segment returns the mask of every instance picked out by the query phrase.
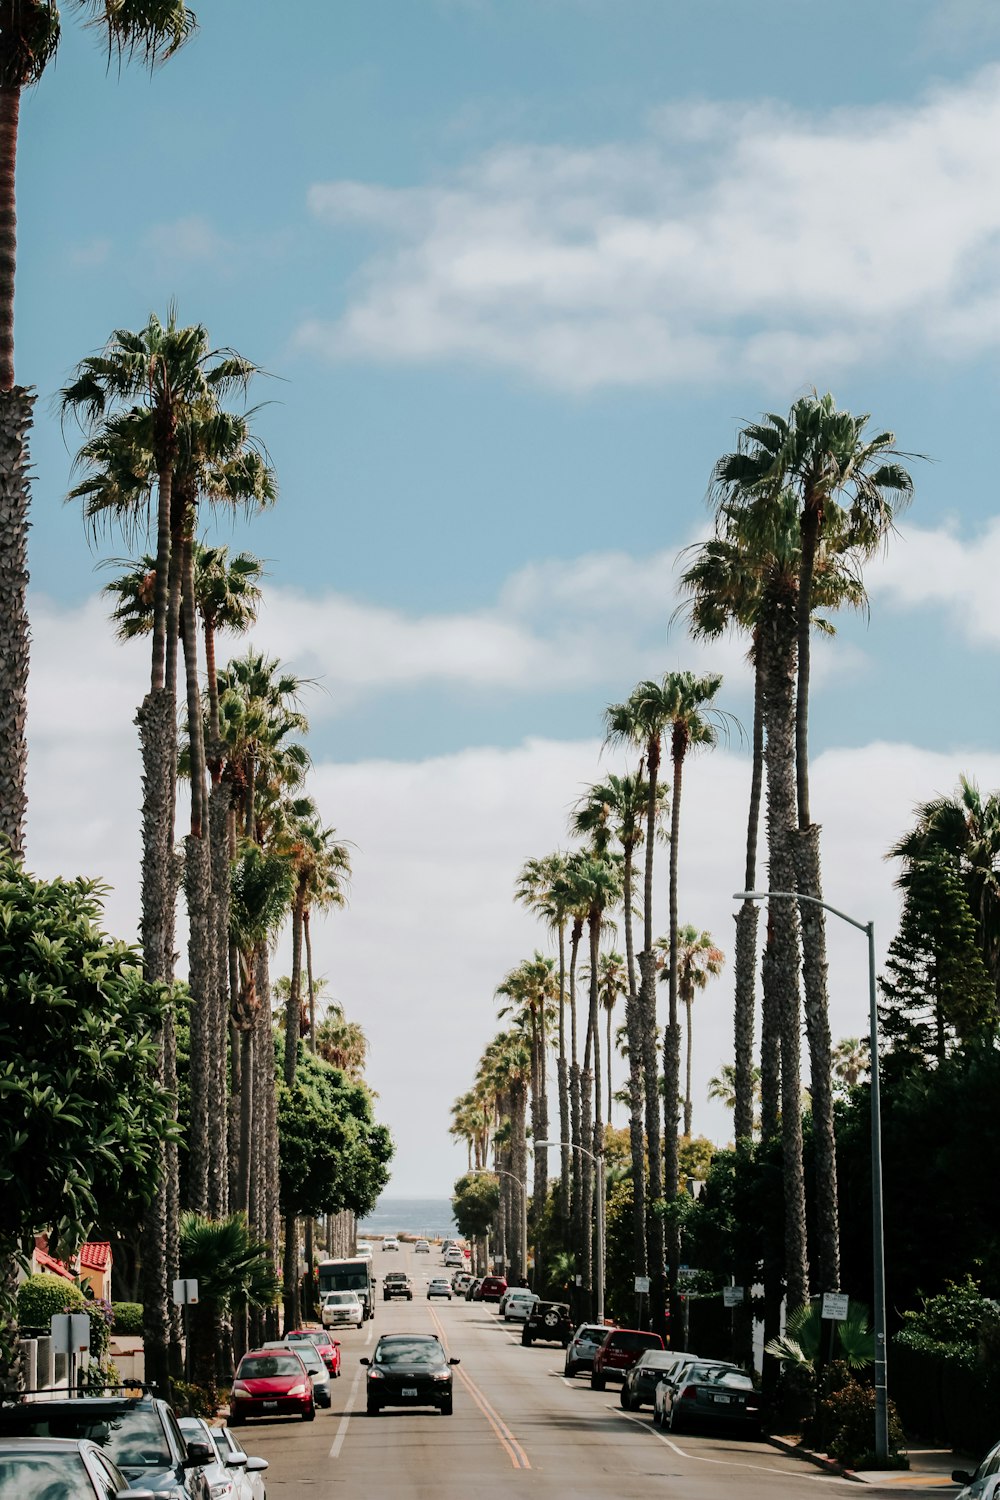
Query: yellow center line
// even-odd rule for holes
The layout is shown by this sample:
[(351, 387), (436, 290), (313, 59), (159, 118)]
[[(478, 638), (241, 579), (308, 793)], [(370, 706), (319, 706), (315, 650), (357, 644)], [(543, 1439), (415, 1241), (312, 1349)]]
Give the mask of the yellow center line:
[[(469, 1375), (458, 1367), (457, 1373), (485, 1418), (510, 1459), (514, 1468), (530, 1469), (531, 1465), (526, 1453), (502, 1418)], [(429, 1308), (430, 1317), (447, 1351), (448, 1343), (446, 1330), (433, 1309)]]

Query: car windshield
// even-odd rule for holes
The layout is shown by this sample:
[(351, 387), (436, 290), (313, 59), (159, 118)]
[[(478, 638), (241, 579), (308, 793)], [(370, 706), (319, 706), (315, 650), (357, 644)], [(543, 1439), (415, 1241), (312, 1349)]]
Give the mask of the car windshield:
[(321, 1358), (312, 1343), (303, 1341), (303, 1346), (296, 1350), (296, 1354), (311, 1372), (321, 1373), (324, 1368)]
[(75, 1452), (60, 1454), (25, 1453), (21, 1454), (0, 1453), (0, 1500), (24, 1500), (27, 1496), (42, 1497), (46, 1500), (93, 1500), (93, 1492), (81, 1456)]
[(328, 1294), (325, 1299), (325, 1303), (329, 1306), (340, 1305), (353, 1305), (359, 1300), (354, 1292), (333, 1292)]
[(397, 1364), (430, 1365), (441, 1363), (442, 1351), (436, 1340), (414, 1339), (394, 1339), (387, 1343), (380, 1342), (375, 1352), (376, 1363), (390, 1365)]
[(649, 1369), (662, 1370), (670, 1367), (676, 1361), (676, 1355), (666, 1351), (654, 1351), (647, 1351), (642, 1355), (637, 1363), (636, 1370), (642, 1370)]
[(628, 1331), (616, 1333), (609, 1341), (609, 1347), (631, 1351), (646, 1349), (653, 1347), (660, 1347), (660, 1341), (657, 1335), (639, 1332)]
[(288, 1377), (302, 1374), (302, 1364), (297, 1355), (285, 1355), (275, 1354), (245, 1357), (241, 1363), (237, 1372), (237, 1379), (262, 1379), (278, 1377)]

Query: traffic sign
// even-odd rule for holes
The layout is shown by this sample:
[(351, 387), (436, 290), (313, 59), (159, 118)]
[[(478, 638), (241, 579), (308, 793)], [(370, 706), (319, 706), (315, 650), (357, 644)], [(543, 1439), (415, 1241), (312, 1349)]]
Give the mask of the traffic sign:
[(184, 1306), (198, 1303), (198, 1279), (188, 1278), (190, 1279), (177, 1279), (173, 1281), (172, 1301), (179, 1306)]
[(648, 1294), (650, 1290), (650, 1278), (646, 1276), (637, 1276), (635, 1278), (635, 1292), (641, 1294)]
[(723, 1289), (723, 1297), (724, 1307), (731, 1308), (741, 1305), (744, 1300), (744, 1288), (741, 1286), (725, 1286)]
[(847, 1319), (849, 1311), (849, 1295), (840, 1293), (824, 1293), (822, 1301), (822, 1320), (843, 1321)]

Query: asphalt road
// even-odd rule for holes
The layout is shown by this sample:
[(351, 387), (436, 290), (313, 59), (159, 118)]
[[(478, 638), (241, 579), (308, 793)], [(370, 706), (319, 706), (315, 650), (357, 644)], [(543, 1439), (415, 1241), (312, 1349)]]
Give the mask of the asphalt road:
[[(268, 1458), (267, 1489), (270, 1500), (322, 1500), (363, 1495), (378, 1500), (508, 1500), (514, 1493), (536, 1500), (647, 1500), (652, 1494), (674, 1500), (792, 1500), (848, 1487), (861, 1494), (863, 1488), (759, 1442), (707, 1435), (672, 1437), (654, 1428), (646, 1408), (634, 1415), (622, 1412), (614, 1382), (603, 1392), (591, 1391), (587, 1377), (563, 1378), (563, 1349), (554, 1345), (520, 1346), (520, 1324), (499, 1321), (495, 1305), (426, 1299), (426, 1279), (445, 1274), (437, 1251), (418, 1257), (407, 1246), (398, 1254), (374, 1251), (378, 1281), (387, 1269), (406, 1269), (414, 1282), (414, 1301), (376, 1302), (376, 1316), (362, 1330), (341, 1330), (342, 1376), (332, 1383), (333, 1404), (310, 1424), (296, 1418), (248, 1424), (239, 1433), (248, 1452)], [(450, 1418), (433, 1411), (388, 1410), (370, 1419), (365, 1412), (365, 1368), (358, 1363), (382, 1332), (436, 1331), (461, 1363), (455, 1369), (454, 1413)], [(892, 1495), (927, 1494), (895, 1484)]]

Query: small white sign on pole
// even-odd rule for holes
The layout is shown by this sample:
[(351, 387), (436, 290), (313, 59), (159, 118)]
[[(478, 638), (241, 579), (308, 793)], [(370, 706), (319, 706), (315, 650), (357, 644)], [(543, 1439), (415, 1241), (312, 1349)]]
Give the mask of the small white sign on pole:
[(639, 1294), (648, 1294), (650, 1290), (650, 1278), (645, 1276), (637, 1276), (635, 1278), (635, 1292)]
[(53, 1344), (53, 1352), (68, 1355), (89, 1355), (91, 1326), (89, 1316), (84, 1312), (74, 1314), (56, 1314), (51, 1317), (51, 1333)]
[(824, 1293), (822, 1301), (822, 1320), (843, 1321), (847, 1319), (849, 1312), (849, 1295), (840, 1293)]
[(725, 1286), (723, 1289), (723, 1295), (724, 1307), (733, 1308), (742, 1304), (744, 1300), (744, 1288), (741, 1286)]
[(198, 1280), (193, 1279), (178, 1279), (173, 1281), (172, 1301), (179, 1307), (198, 1303)]

